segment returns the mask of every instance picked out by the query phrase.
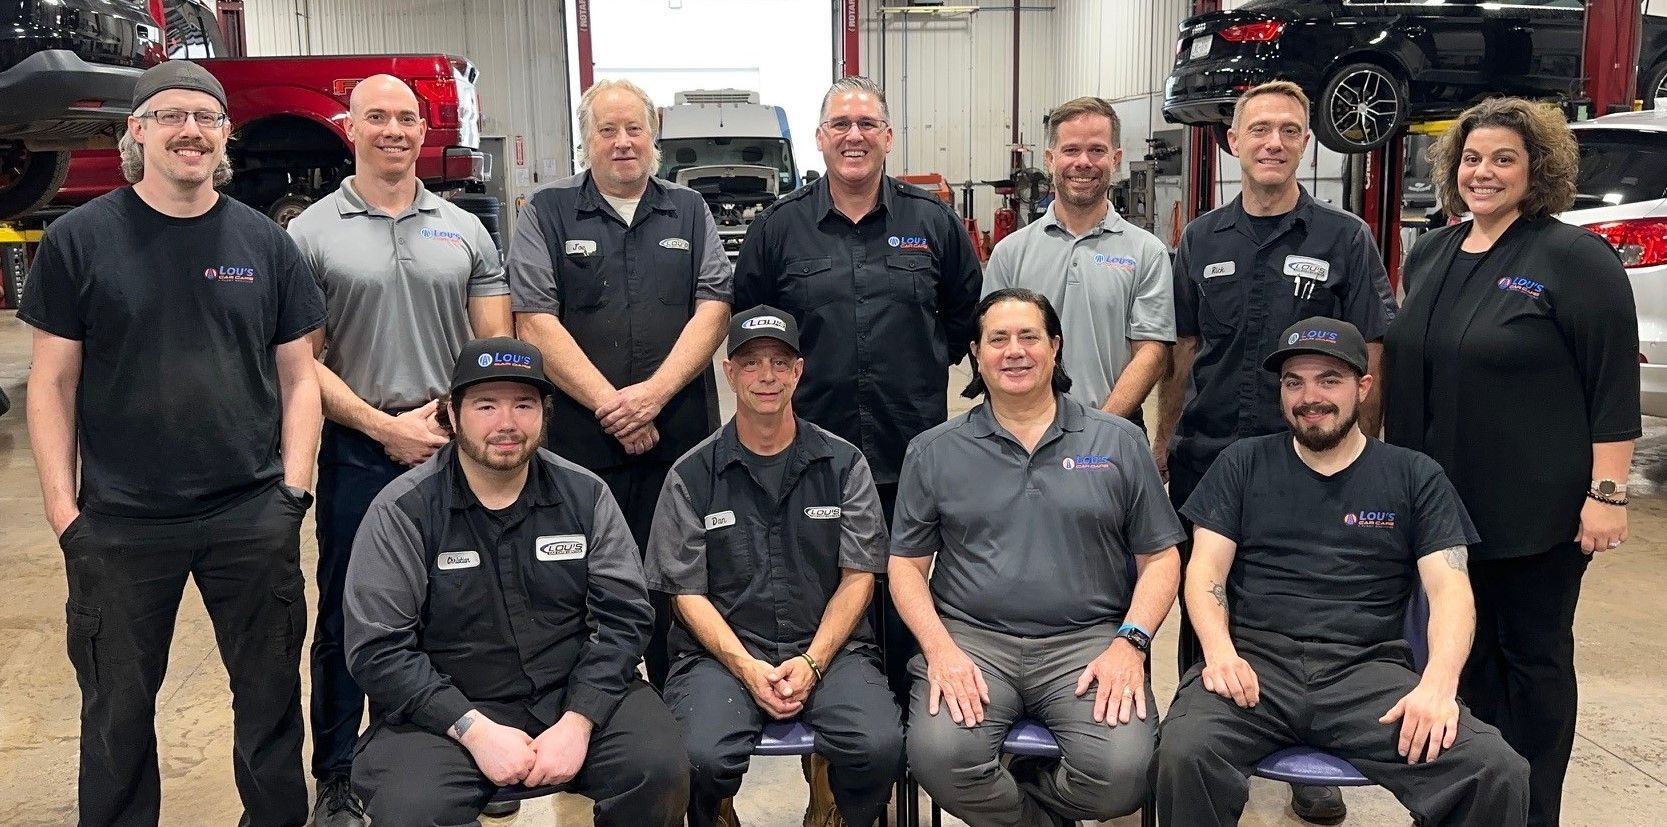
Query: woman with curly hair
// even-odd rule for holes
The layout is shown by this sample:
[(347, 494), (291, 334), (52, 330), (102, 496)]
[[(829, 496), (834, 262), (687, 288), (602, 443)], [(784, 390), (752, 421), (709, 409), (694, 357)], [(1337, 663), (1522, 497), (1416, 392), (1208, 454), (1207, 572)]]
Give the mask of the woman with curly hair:
[(1471, 214), (1468, 220), (1427, 234), (1413, 247), (1405, 267), (1406, 302), (1385, 338), (1386, 441), (1422, 451), (1438, 461), (1453, 481), (1482, 538), (1468, 553), (1477, 618), (1474, 645), (1459, 682), (1459, 694), (1478, 718), (1493, 724), (1531, 765), (1530, 825), (1558, 824), (1562, 784), (1572, 748), (1577, 708), (1573, 623), (1580, 581), (1593, 553), (1616, 550), (1627, 538), (1626, 480), (1640, 424), (1637, 322), (1631, 289), (1616, 252), (1599, 236), (1553, 217), (1574, 203), (1578, 154), (1575, 139), (1557, 110), (1525, 100), (1500, 97), (1468, 109), (1429, 152), (1442, 206), (1449, 215)]

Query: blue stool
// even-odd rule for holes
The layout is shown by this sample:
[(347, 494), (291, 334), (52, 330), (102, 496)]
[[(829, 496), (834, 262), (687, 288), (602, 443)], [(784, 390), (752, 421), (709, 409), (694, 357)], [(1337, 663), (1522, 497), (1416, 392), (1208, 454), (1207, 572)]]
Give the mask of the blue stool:
[[(1011, 755), (1058, 759), (1061, 754), (1060, 747), (1051, 732), (1038, 721), (1031, 719), (1018, 719), (1003, 738), (1001, 752)], [(1155, 797), (1149, 783), (1147, 804), (1141, 808), (1143, 827), (1155, 827), (1156, 821), (1155, 810), (1152, 805)], [(935, 801), (932, 806), (932, 827), (942, 827), (942, 813)]]

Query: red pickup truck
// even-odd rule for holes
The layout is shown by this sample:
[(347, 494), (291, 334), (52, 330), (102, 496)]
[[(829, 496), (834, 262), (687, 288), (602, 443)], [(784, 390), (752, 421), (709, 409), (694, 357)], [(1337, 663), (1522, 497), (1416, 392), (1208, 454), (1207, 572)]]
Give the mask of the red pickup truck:
[[(209, 0), (149, 0), (153, 16), (162, 23), (168, 57), (193, 59), (214, 74), (226, 90), (235, 135), (227, 149), (235, 173), (226, 191), (235, 198), (266, 213), (283, 225), (313, 201), (333, 191), (352, 170), (352, 150), (346, 136), (349, 95), (358, 81), (375, 74), (389, 74), (404, 80), (416, 93), (430, 129), (418, 157), (417, 174), (431, 190), (448, 190), (487, 180), (491, 174), (489, 158), (480, 151), (479, 106), (475, 85), (477, 70), (467, 58), (444, 55), (387, 55), (230, 58)], [(81, 203), (125, 184), (115, 150), (75, 151), (68, 175), (54, 203), (67, 206)]]

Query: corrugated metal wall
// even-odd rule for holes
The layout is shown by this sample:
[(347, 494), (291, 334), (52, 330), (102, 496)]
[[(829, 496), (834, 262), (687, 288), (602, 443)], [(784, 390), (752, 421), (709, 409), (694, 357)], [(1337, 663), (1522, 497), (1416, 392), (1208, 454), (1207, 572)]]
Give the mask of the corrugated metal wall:
[(517, 183), (512, 161), (496, 169), (511, 200), (537, 184), (551, 161), (558, 176), (571, 172), (571, 144), (566, 69), (566, 48), (562, 0), (470, 0), (466, 3), (443, 0), (262, 0), (244, 5), (250, 55), (324, 54), (388, 54), (406, 52), (442, 52), (469, 57), (481, 72), (478, 88), (485, 117), (483, 135), (507, 138), (523, 136), (527, 172), (525, 185)]
[[(885, 85), (896, 136), (888, 168), (893, 174), (939, 172), (952, 182), (1005, 179), (1010, 172), (1014, 12), (1010, 4), (984, 2), (976, 13), (952, 15), (879, 14), (879, 7), (902, 3), (863, 0), (860, 70)], [(1040, 167), (1044, 114), (1056, 101), (1058, 67), (1054, 3), (1025, 0), (1020, 14), (1020, 142), (1035, 149), (1029, 165)], [(987, 228), (997, 200), (988, 186), (975, 189), (975, 214)]]

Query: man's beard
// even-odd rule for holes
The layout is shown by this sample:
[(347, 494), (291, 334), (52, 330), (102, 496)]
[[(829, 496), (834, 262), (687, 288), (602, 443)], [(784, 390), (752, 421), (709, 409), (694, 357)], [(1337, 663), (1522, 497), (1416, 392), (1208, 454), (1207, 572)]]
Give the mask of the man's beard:
[(1300, 423), (1300, 417), (1309, 412), (1322, 413), (1337, 413), (1336, 406), (1322, 403), (1302, 405), (1290, 410), (1287, 415), (1287, 422), (1298, 444), (1315, 453), (1325, 452), (1338, 446), (1357, 425), (1359, 409), (1358, 405), (1352, 408), (1334, 430), (1327, 430), (1322, 426), (1303, 427)]
[(499, 471), (511, 471), (528, 464), (543, 442), (542, 431), (528, 436), (516, 453), (506, 456), (500, 454), (495, 456), (490, 450), (486, 440), (478, 441), (459, 436), (459, 448), (471, 459), (482, 466)]

